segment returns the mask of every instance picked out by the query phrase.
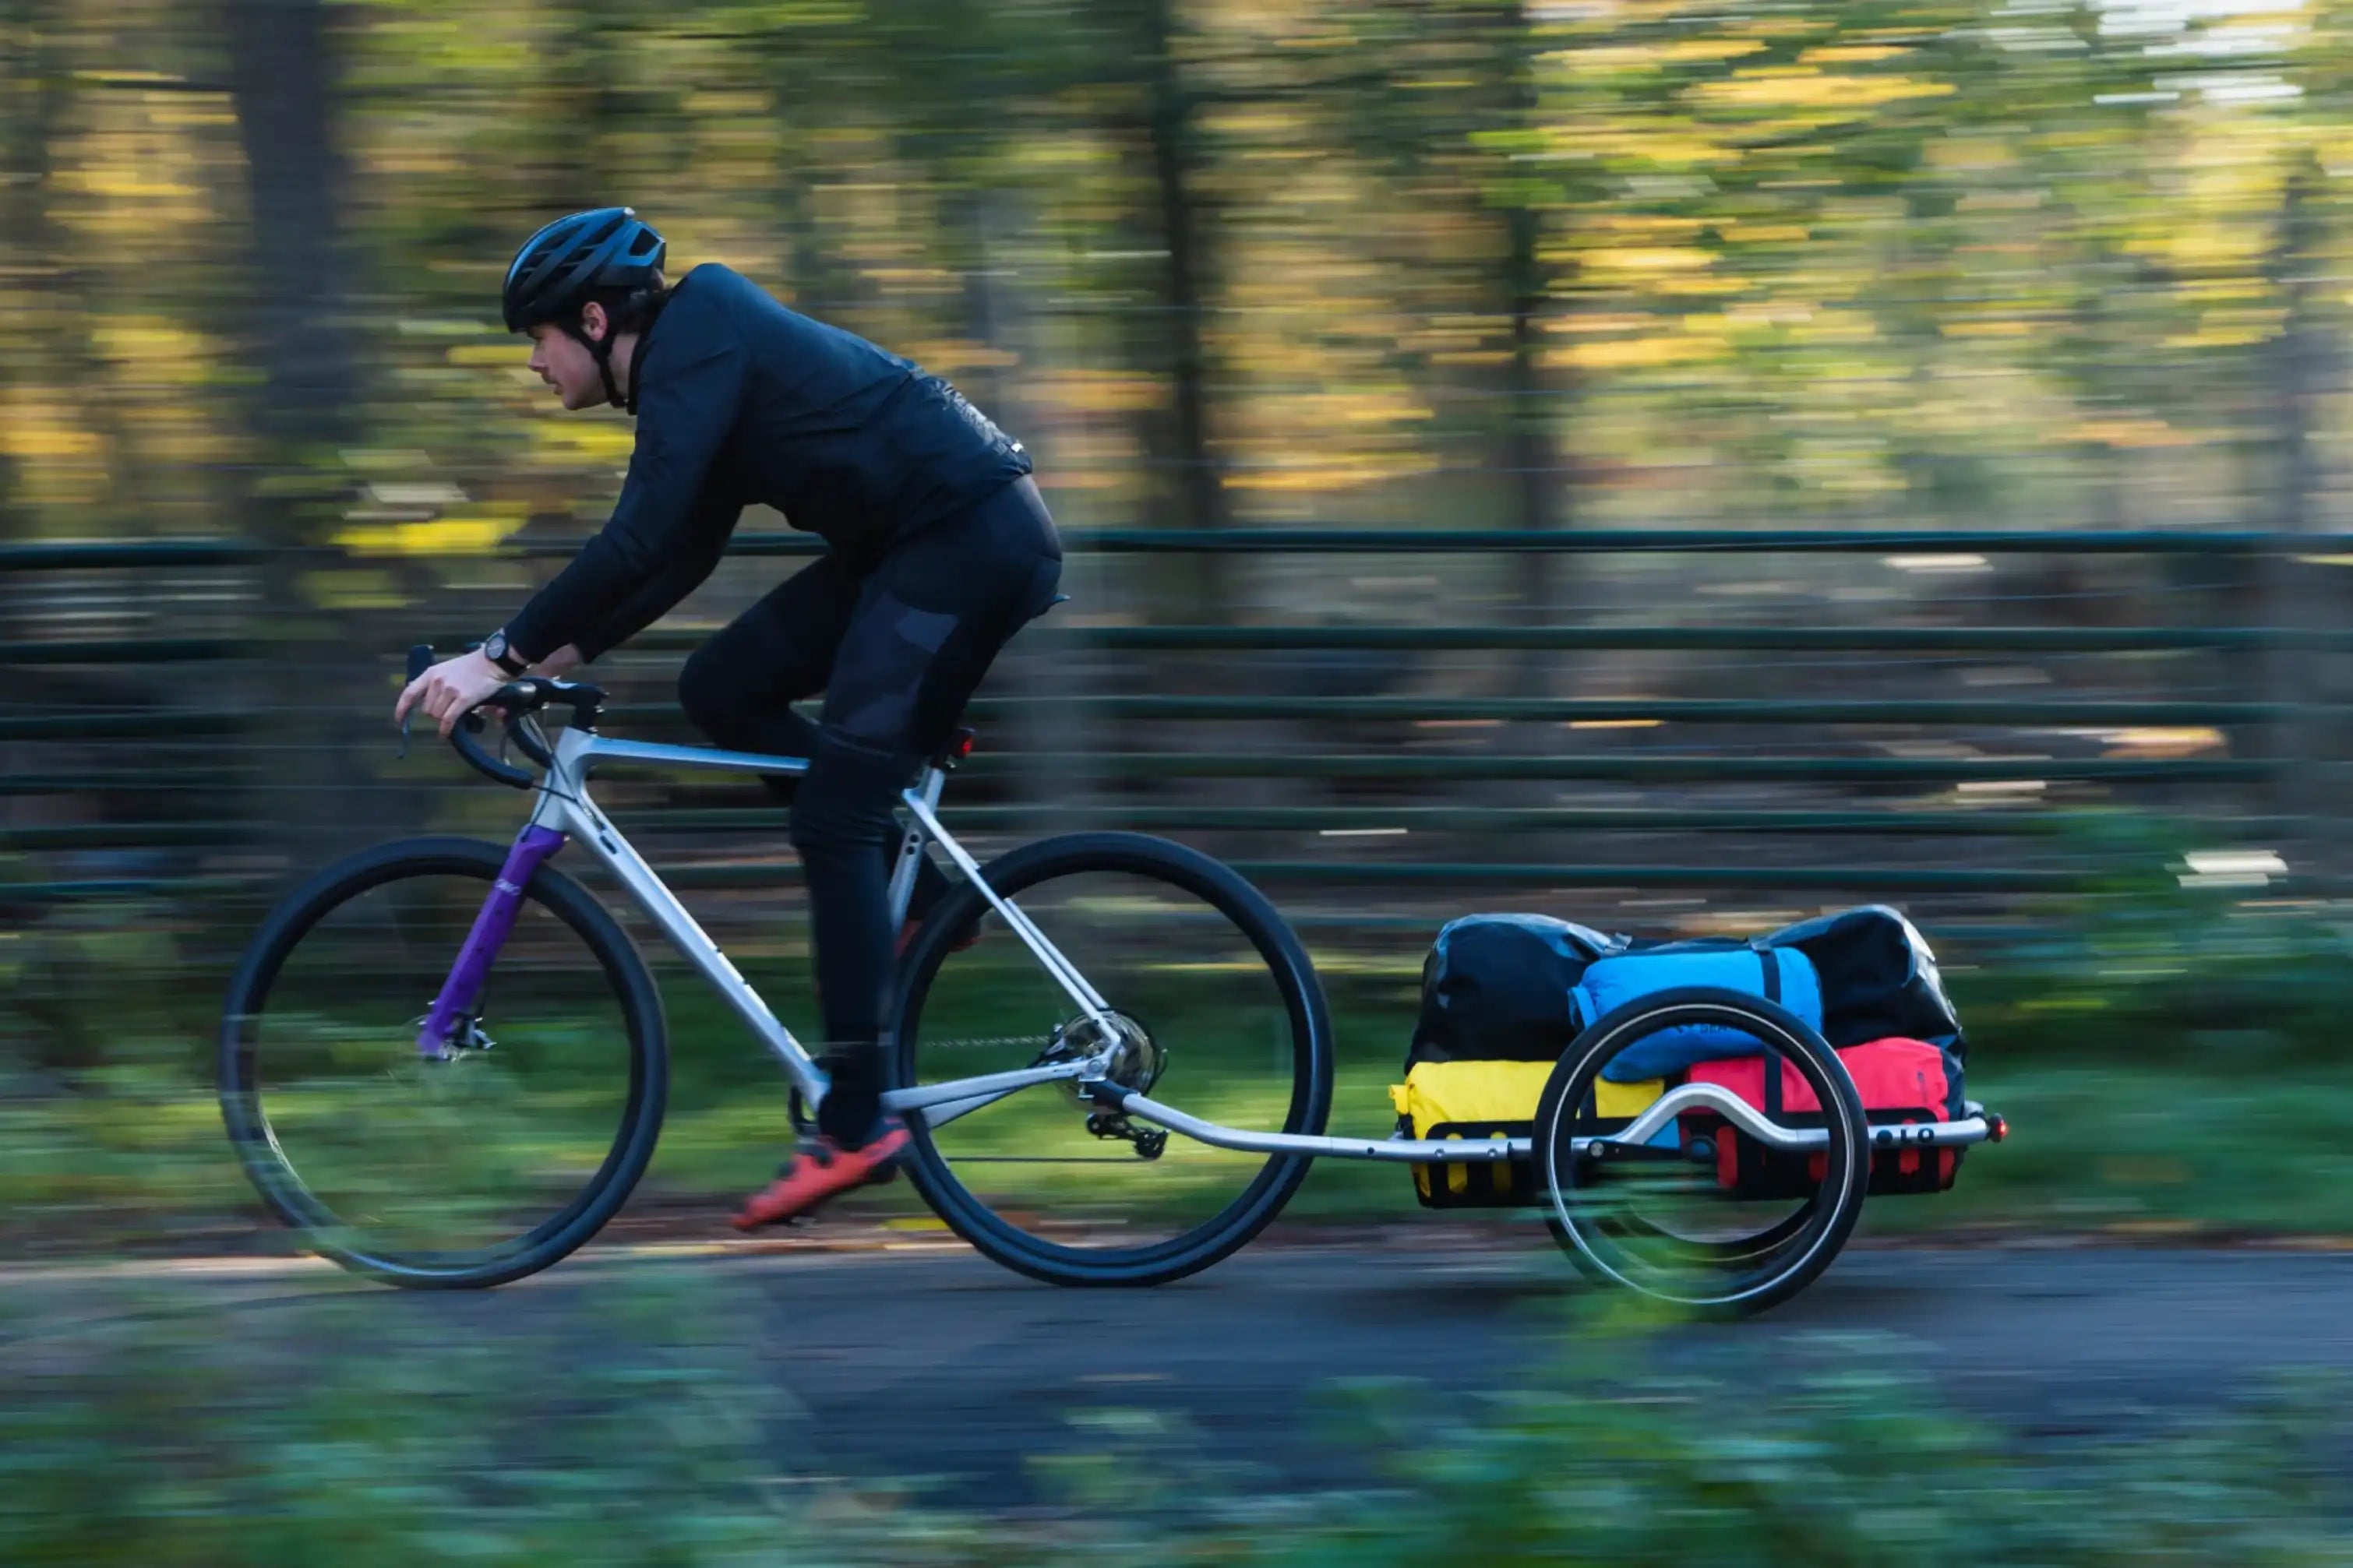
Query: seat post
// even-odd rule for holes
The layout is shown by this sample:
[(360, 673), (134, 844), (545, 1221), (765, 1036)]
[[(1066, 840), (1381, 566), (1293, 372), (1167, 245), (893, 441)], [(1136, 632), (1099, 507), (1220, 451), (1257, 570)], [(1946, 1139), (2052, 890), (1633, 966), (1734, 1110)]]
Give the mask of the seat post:
[[(924, 838), (911, 813), (904, 823), (900, 847), (888, 890), (891, 929), (898, 930), (906, 920)], [(936, 813), (948, 770), (936, 759), (927, 764), (917, 781), (916, 793), (929, 809)]]

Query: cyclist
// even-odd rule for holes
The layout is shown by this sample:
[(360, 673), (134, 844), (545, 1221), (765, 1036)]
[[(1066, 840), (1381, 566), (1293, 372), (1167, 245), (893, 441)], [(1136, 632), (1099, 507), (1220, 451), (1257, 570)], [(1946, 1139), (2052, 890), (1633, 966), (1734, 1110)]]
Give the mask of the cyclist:
[[(395, 720), (417, 705), (448, 733), (462, 714), (526, 671), (558, 677), (627, 641), (711, 574), (744, 505), (764, 502), (827, 542), (825, 555), (770, 592), (688, 658), (678, 686), (686, 714), (723, 747), (810, 758), (805, 778), (769, 781), (791, 805), (789, 836), (805, 866), (830, 1086), (818, 1109), (817, 1133), (734, 1217), (741, 1229), (796, 1217), (842, 1190), (886, 1176), (910, 1135), (879, 1103), (894, 935), (889, 928), (886, 872), (898, 845), (892, 806), (922, 761), (938, 750), (1000, 647), (1055, 599), (1061, 550), (1024, 450), (941, 378), (855, 335), (797, 313), (727, 267), (705, 263), (666, 283), (664, 239), (626, 206), (563, 216), (534, 233), (513, 257), (501, 290), (505, 325), (532, 338), (530, 365), (572, 411), (608, 403), (638, 417), (634, 452), (612, 516), (573, 561), (476, 650), (434, 666), (403, 690)], [(924, 858), (912, 914), (937, 900), (946, 879)], [(823, 691), (815, 724), (787, 705)]]

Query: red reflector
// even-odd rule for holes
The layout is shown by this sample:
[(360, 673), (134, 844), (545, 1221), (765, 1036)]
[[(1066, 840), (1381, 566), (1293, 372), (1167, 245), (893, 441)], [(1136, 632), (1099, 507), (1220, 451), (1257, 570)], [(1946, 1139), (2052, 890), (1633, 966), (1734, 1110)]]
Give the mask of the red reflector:
[(1997, 1115), (1991, 1119), (1989, 1136), (1990, 1142), (1999, 1142), (2006, 1139), (2009, 1130), (2006, 1118)]
[(960, 741), (955, 749), (955, 755), (960, 760), (968, 758), (974, 750), (975, 737), (966, 736)]

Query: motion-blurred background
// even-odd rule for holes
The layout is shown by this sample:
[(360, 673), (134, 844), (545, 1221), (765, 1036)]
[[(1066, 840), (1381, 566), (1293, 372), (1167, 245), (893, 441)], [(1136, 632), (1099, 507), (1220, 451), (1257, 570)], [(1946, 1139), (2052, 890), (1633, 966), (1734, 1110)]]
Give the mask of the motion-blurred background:
[[(273, 898), (335, 854), (407, 831), (508, 835), (522, 805), (423, 740), (398, 760), (388, 712), (410, 643), (456, 647), (492, 628), (605, 518), (633, 437), (617, 414), (564, 415), (495, 318), (499, 277), (520, 239), (565, 210), (627, 202), (669, 235), (674, 272), (709, 259), (944, 374), (1029, 446), (1069, 544), (1068, 603), (1018, 639), (974, 707), (981, 752), (951, 786), (949, 819), (981, 851), (1081, 825), (1163, 831), (1240, 863), (1299, 924), (1334, 994), (1343, 1068), (1335, 1129), (1382, 1132), (1430, 935), (1452, 914), (1523, 908), (1650, 934), (1758, 930), (1854, 901), (1895, 902), (1929, 934), (1973, 1042), (1970, 1088), (2021, 1129), (1935, 1203), (1881, 1205), (1867, 1226), (2335, 1236), (2353, 1230), (2345, 1147), (2348, 708), (2348, 326), (2353, 320), (2353, 37), (2344, 0), (11, 0), (0, 22), (0, 1249), (20, 1257), (277, 1247), (220, 1135), (209, 1061), (225, 973)], [(615, 775), (599, 798), (797, 1028), (811, 1028), (794, 858), (766, 796), (711, 778)], [(701, 1234), (776, 1157), (782, 1088), (750, 1040), (709, 1011), (680, 1015), (672, 1129), (621, 1234)], [(680, 656), (808, 555), (780, 518), (754, 512), (712, 582), (592, 675), (616, 690), (615, 733), (688, 740), (672, 692)], [(1409, 1214), (1400, 1172), (1319, 1168), (1299, 1213)], [(151, 1426), (137, 1360), (98, 1392), (100, 1450)], [(320, 1452), (382, 1388), (321, 1405)], [(362, 1478), (321, 1480), (347, 1520)]]
[[(1368, 1123), (1410, 1017), (1419, 954), (1447, 915), (1514, 906), (1639, 931), (1756, 930), (1842, 902), (1896, 900), (1930, 933), (1991, 1071), (2060, 1071), (2097, 1047), (2237, 1075), (2248, 1052), (2316, 1050), (2335, 1026), (2345, 727), (2344, 374), (2353, 218), (2353, 48), (2334, 5), (1396, 3), (443, 4), (22, 0), (6, 16), (1, 374), (0, 1058), (25, 1135), (0, 1159), (8, 1230), (50, 1231), (166, 1184), (208, 1209), (237, 1199), (204, 1100), (209, 1007), (258, 915), (293, 875), (400, 830), (510, 831), (520, 805), (428, 743), (396, 761), (387, 711), (405, 647), (482, 635), (603, 521), (632, 438), (618, 415), (564, 416), (495, 321), (496, 283), (518, 238), (562, 210), (628, 201), (668, 232), (675, 270), (713, 259), (948, 376), (1028, 443), (1071, 546), (1068, 603), (1016, 644), (975, 707), (983, 740), (949, 816), (981, 847), (1094, 822), (1169, 832), (1242, 863), (1302, 925), (1338, 995)], [(805, 1022), (795, 870), (776, 809), (750, 787), (659, 776), (607, 785), (613, 814)], [(723, 571), (663, 624), (599, 666), (626, 734), (686, 739), (670, 685), (681, 652), (800, 563), (805, 537), (754, 511)], [(123, 1097), (175, 1108), (116, 1149), (96, 1105)], [(2192, 1181), (2158, 1206), (2265, 1211)], [(2128, 1219), (2171, 1153), (2111, 1183)], [(683, 1042), (682, 1056), (743, 1060), (733, 1037)]]

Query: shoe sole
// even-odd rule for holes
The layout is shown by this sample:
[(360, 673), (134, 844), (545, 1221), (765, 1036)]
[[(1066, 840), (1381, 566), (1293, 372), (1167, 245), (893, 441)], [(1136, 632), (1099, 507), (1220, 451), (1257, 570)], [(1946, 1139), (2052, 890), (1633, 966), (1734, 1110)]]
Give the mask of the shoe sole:
[(888, 1184), (898, 1177), (911, 1137), (862, 1178), (828, 1193), (797, 1212), (769, 1219), (746, 1219), (741, 1211), (730, 1220), (731, 1226), (739, 1232), (751, 1233), (793, 1224), (813, 1217), (827, 1205), (846, 1194), (865, 1188)]

